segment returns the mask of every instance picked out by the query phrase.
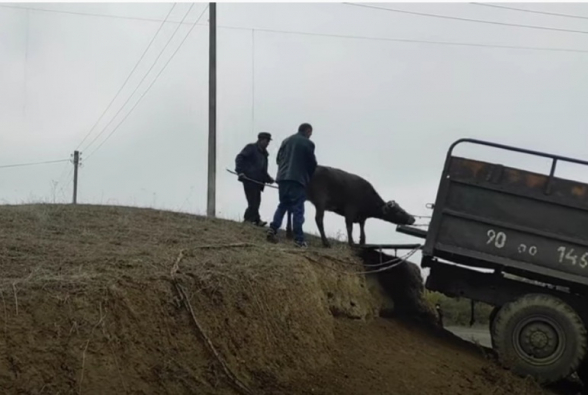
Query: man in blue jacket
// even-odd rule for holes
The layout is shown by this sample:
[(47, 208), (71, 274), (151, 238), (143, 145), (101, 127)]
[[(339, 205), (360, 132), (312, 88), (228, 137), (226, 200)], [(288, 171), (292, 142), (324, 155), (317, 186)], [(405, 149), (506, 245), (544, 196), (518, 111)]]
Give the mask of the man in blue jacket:
[(268, 155), (267, 148), (271, 140), (271, 133), (262, 132), (258, 134), (258, 142), (247, 144), (243, 149), (236, 157), (235, 162), (236, 166), (234, 171), (239, 175), (239, 179), (243, 184), (244, 190), (248, 205), (244, 215), (244, 222), (252, 223), (259, 226), (265, 226), (266, 222), (260, 220), (259, 208), (261, 203), (261, 194), (264, 189), (265, 183), (273, 184), (274, 180), (268, 173)]
[(279, 188), (279, 203), (269, 230), (267, 236), (268, 241), (277, 242), (277, 231), (281, 226), (285, 215), (289, 210), (293, 215), (293, 229), (296, 245), (300, 247), (306, 247), (302, 225), (304, 221), (304, 205), (306, 198), (306, 188), (316, 168), (315, 145), (310, 139), (313, 130), (311, 124), (305, 123), (299, 126), (298, 132), (283, 141), (277, 155), (278, 172), (276, 178)]

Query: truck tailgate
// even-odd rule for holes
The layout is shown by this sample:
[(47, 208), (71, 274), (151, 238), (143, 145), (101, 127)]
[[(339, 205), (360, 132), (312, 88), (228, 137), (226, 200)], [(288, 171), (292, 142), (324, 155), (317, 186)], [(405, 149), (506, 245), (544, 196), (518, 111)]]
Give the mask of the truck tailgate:
[(588, 185), (581, 183), (474, 160), (457, 157), (449, 157), (441, 184), (424, 250), (425, 254), (472, 266), (513, 268), (583, 284), (588, 284)]

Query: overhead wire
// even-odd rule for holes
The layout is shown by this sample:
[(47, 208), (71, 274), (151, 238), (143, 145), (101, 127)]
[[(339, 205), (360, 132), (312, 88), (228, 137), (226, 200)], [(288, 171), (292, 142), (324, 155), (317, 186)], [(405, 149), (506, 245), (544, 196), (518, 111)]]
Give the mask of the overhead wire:
[[(62, 173), (61, 171), (59, 178), (58, 177), (59, 182), (58, 180), (59, 184), (66, 173), (69, 168), (68, 164), (63, 167)], [(72, 163), (72, 160), (67, 161), (71, 163)]]
[(553, 31), (583, 34), (588, 34), (588, 31), (562, 28), (549, 27), (534, 25), (528, 25), (484, 20), (452, 16), (419, 12), (415, 11), (402, 10), (396, 9), (365, 4), (345, 2), (341, 4), (352, 6), (380, 10), (389, 12), (400, 13), (419, 16), (442, 19), (454, 20), (486, 24), (504, 26), (523, 28), (541, 30)]
[[(63, 10), (47, 9), (28, 6), (24, 7), (5, 4), (0, 4), (0, 8), (4, 8), (22, 10), (26, 10), (51, 13), (66, 14), (80, 16), (97, 17), (118, 19), (143, 21), (150, 22), (160, 22), (163, 20), (156, 18), (136, 17), (107, 14), (93, 13), (73, 11)], [(473, 5), (505, 9), (530, 13), (547, 15), (571, 18), (580, 19), (588, 19), (588, 16), (580, 16), (571, 14), (567, 14), (543, 11), (531, 10), (514, 7), (486, 3), (470, 2)], [(168, 23), (172, 23), (192, 24), (189, 22), (168, 21)], [(359, 5), (356, 3), (344, 3), (350, 5)], [(471, 20), (486, 23), (490, 21)], [(449, 16), (435, 16), (438, 17), (453, 18)]]
[[(14, 6), (6, 4), (0, 4), (0, 8), (4, 8), (21, 10), (25, 10), (43, 12), (51, 13), (66, 14), (80, 16), (97, 17), (118, 19), (129, 20), (133, 20), (151, 22), (162, 22), (162, 19), (140, 17), (122, 16), (109, 14), (89, 13), (80, 12), (63, 10), (56, 10), (46, 9), (34, 7), (26, 7)], [(190, 24), (190, 22), (186, 22), (168, 21), (170, 23)]]
[(86, 161), (97, 151), (101, 148), (104, 144), (118, 129), (138, 105), (153, 86), (163, 72), (181, 48), (188, 37), (200, 20), (204, 14), (208, 9), (209, 5), (207, 4), (195, 23), (192, 26), (182, 40), (179, 45), (167, 61), (151, 83), (148, 87), (139, 98), (134, 105), (126, 115), (116, 126), (106, 138), (101, 142), (99, 146), (95, 149), (86, 157)]
[[(175, 36), (182, 24), (178, 24), (175, 29), (173, 33), (168, 40), (141, 80), (117, 112), (106, 125), (84, 149), (84, 151), (86, 150), (96, 142), (108, 128), (116, 118), (123, 110), (140, 87), (145, 79), (150, 73), (153, 69)], [(183, 22), (190, 12), (193, 7), (195, 3), (192, 3), (182, 19)]]
[(33, 162), (16, 164), (2, 165), (0, 165), (0, 168), (7, 168), (24, 167), (41, 165), (48, 164), (61, 163), (69, 161), (69, 159), (62, 159), (60, 160), (55, 160), (39, 162)]
[(471, 5), (481, 6), (494, 8), (501, 9), (517, 11), (522, 12), (537, 14), (553, 16), (569, 18), (578, 19), (588, 20), (588, 16), (582, 16), (570, 14), (565, 14), (552, 12), (523, 9), (515, 7), (506, 6), (487, 3), (470, 2)]
[[(487, 44), (428, 40), (408, 39), (388, 37), (380, 37), (353, 35), (322, 33), (317, 33), (288, 30), (259, 28), (217, 25), (217, 28), (222, 29), (257, 31), (269, 33), (288, 34), (326, 37), (348, 39), (354, 39), (374, 41), (382, 41), (439, 45), (505, 49), (558, 52), (583, 53), (588, 53), (588, 50), (568, 48), (520, 46), (510, 45)], [(0, 7), (12, 8), (25, 10), (28, 9), (36, 11), (42, 11), (77, 15), (131, 19), (161, 22), (161, 19), (156, 19), (133, 17), (126, 17), (104, 14), (98, 14), (74, 12), (55, 10), (49, 10), (30, 7), (26, 7), (8, 6), (0, 3)], [(343, 3), (349, 5), (359, 5), (355, 3)], [(168, 23), (179, 23), (172, 21), (168, 21)], [(192, 24), (189, 22), (183, 22), (183, 24)], [(385, 8), (389, 11), (395, 11), (391, 9)], [(201, 26), (206, 26), (206, 24), (198, 24)], [(519, 25), (514, 25), (520, 27)]]
[(437, 45), (443, 45), (488, 48), (512, 49), (523, 50), (546, 51), (559, 52), (588, 53), (588, 50), (567, 48), (547, 47), (515, 46), (508, 45), (488, 44), (446, 41), (424, 40), (413, 39), (391, 38), (367, 36), (323, 33), (316, 33), (288, 30), (243, 27), (227, 26), (218, 26), (223, 28), (241, 30), (254, 30), (260, 32), (287, 34), (314, 36), (320, 36), (333, 38), (356, 39), (360, 40), (381, 41), (408, 43), (413, 43)]
[[(68, 160), (69, 163), (64, 166), (64, 167), (57, 180), (58, 180), (57, 183), (58, 185), (62, 185), (63, 181), (68, 179), (63, 177), (70, 177), (69, 176), (69, 174), (66, 176), (68, 169), (70, 169), (70, 171), (73, 171), (73, 168), (70, 168), (69, 164), (70, 164), (74, 161), (71, 160)], [(63, 185), (61, 189), (63, 190), (64, 186)]]
[(162, 29), (171, 14), (177, 3), (174, 3), (165, 18), (161, 23), (159, 27), (147, 46), (138, 60), (115, 95), (110, 102), (106, 108), (83, 139), (76, 148), (77, 151), (91, 134), (118, 97), (130, 79), (149, 50)]
[[(65, 188), (72, 184), (73, 184), (73, 179), (71, 176), (74, 170), (73, 171), (73, 167), (72, 167), (65, 178), (66, 182), (62, 183), (61, 184), (60, 192), (58, 192), (64, 196), (65, 199)], [(58, 185), (60, 182), (59, 180)]]

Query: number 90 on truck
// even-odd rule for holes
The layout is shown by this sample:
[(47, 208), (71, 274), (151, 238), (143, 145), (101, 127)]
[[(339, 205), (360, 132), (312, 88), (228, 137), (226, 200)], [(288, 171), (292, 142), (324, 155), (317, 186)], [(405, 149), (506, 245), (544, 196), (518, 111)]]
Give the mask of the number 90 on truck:
[[(564, 162), (588, 166), (587, 161), (472, 139), (462, 139), (451, 145), (447, 155), (428, 231), (406, 226), (398, 226), (397, 231), (424, 239), (421, 266), (431, 269), (425, 287), (452, 297), (464, 297), (495, 306), (489, 319), (492, 343), (502, 362), (518, 374), (533, 377), (543, 384), (555, 382), (575, 372), (588, 385), (587, 323), (588, 319), (588, 184), (556, 177), (557, 164)], [(551, 172), (542, 174), (468, 158), (454, 156), (453, 151), (459, 144), (473, 144), (524, 155), (546, 158), (551, 161)]]

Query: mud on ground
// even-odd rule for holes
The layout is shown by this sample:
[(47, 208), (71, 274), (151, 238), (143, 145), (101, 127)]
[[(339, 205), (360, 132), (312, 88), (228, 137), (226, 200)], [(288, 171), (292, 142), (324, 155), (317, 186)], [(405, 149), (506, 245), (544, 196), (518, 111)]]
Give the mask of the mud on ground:
[[(0, 207), (0, 297), (0, 389), (2, 393), (37, 394), (196, 394), (433, 394), (542, 394), (534, 384), (511, 376), (457, 339), (435, 335), (399, 318), (379, 319), (380, 313), (405, 310), (407, 301), (386, 299), (374, 278), (356, 274), (363, 270), (361, 261), (343, 244), (328, 250), (312, 247), (307, 251), (296, 250), (287, 243), (267, 245), (260, 230), (233, 222), (152, 210), (120, 207), (31, 205)], [(414, 280), (399, 272), (395, 276), (396, 291)]]

